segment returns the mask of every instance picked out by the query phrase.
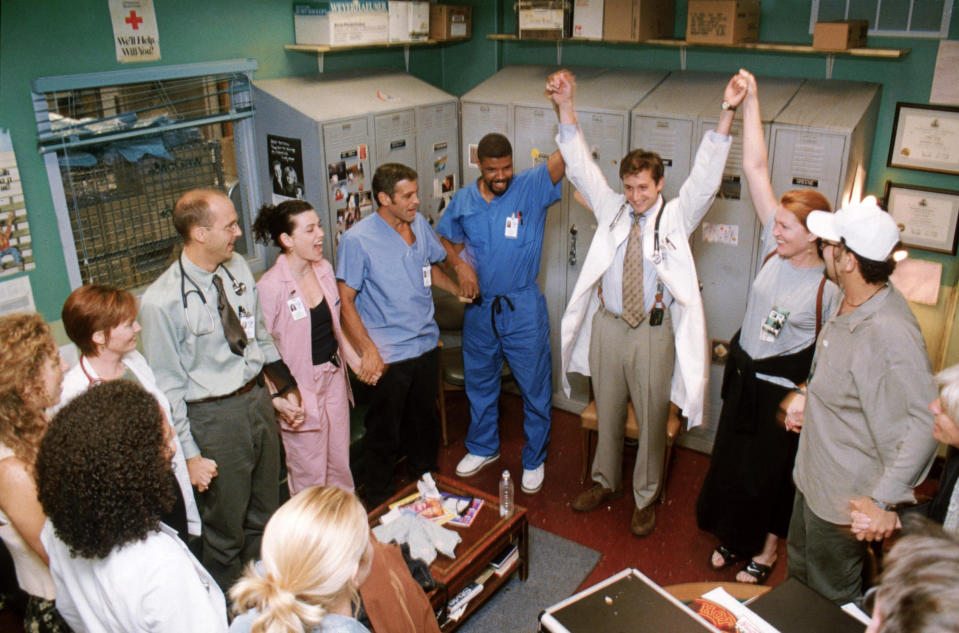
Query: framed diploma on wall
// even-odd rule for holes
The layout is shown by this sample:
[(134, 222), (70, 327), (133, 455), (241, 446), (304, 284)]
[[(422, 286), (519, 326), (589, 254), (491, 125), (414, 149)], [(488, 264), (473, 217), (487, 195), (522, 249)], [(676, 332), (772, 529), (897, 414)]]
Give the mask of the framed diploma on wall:
[(948, 174), (959, 174), (959, 107), (917, 104), (899, 102), (896, 107), (895, 122), (887, 164), (891, 167), (897, 167)]
[(959, 236), (956, 225), (959, 218), (959, 192), (900, 184), (887, 181), (885, 193), (885, 206), (900, 227), (902, 243), (906, 246), (936, 252), (956, 255)]

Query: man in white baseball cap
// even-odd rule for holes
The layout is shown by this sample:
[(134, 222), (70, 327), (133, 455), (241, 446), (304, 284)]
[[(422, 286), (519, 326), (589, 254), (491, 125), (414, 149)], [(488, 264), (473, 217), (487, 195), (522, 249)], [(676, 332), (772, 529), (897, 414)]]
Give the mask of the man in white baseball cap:
[[(862, 589), (861, 576), (867, 550), (866, 541), (883, 539), (895, 529), (895, 513), (883, 512), (914, 500), (913, 488), (925, 478), (935, 454), (936, 442), (931, 436), (933, 418), (926, 405), (937, 396), (929, 360), (918, 324), (902, 294), (887, 282), (895, 266), (892, 254), (900, 240), (896, 222), (870, 196), (861, 202), (847, 205), (834, 214), (814, 211), (807, 217), (807, 227), (823, 240), (827, 275), (841, 286), (845, 294), (839, 309), (821, 330), (801, 420), (787, 420), (790, 430), (802, 431), (793, 475), (797, 490), (788, 537), (789, 573), (840, 605), (858, 598)], [(869, 531), (855, 536), (850, 529), (852, 510), (867, 514), (871, 518)]]

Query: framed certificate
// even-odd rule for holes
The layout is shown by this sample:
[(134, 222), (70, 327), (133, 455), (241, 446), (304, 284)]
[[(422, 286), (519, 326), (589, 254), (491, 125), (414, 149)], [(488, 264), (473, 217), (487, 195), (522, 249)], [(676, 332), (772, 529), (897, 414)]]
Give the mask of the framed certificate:
[(959, 192), (905, 185), (887, 181), (885, 193), (885, 206), (900, 227), (902, 241), (905, 246), (954, 255), (957, 253), (957, 240), (959, 236), (957, 229), (957, 219), (959, 219)]
[(891, 167), (897, 167), (948, 174), (959, 174), (959, 107), (916, 104), (899, 102), (896, 107), (895, 122), (887, 164)]

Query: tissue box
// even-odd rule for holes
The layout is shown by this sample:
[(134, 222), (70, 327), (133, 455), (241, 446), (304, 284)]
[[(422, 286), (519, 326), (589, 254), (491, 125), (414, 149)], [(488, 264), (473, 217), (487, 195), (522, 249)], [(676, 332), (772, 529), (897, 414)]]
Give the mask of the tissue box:
[(866, 45), (868, 29), (868, 20), (843, 20), (816, 23), (814, 29), (813, 48), (824, 50), (845, 50), (862, 47)]
[(429, 37), (434, 40), (441, 41), (467, 38), (471, 38), (471, 6), (465, 5), (446, 5), (430, 4), (430, 33)]
[(297, 44), (342, 46), (381, 43), (389, 42), (389, 8), (386, 0), (331, 0), (326, 2), (299, 2), (294, 4), (294, 18), (295, 40)]
[(672, 38), (675, 18), (674, 0), (605, 0), (605, 9), (603, 38), (612, 41), (641, 41), (651, 39)]
[(691, 43), (714, 44), (731, 44), (758, 41), (760, 16), (760, 0), (690, 0), (688, 6), (686, 40)]
[(427, 2), (403, 0), (389, 0), (389, 42), (424, 41), (429, 38), (430, 4)]

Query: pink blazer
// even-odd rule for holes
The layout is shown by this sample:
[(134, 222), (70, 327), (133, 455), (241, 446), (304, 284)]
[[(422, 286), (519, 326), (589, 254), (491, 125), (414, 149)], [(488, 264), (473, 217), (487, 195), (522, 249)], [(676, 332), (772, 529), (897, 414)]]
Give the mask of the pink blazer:
[[(266, 327), (273, 337), (280, 355), (297, 381), (306, 408), (306, 420), (297, 430), (316, 430), (320, 419), (317, 401), (318, 394), (314, 391), (311, 333), (311, 318), (293, 319), (288, 301), (295, 297), (305, 298), (293, 278), (285, 255), (280, 255), (273, 266), (260, 278), (257, 287)], [(340, 347), (344, 347), (344, 337), (340, 323), (340, 301), (333, 268), (325, 259), (312, 264), (312, 268), (331, 312), (334, 334)], [(341, 352), (341, 366), (335, 370), (341, 374), (348, 390), (350, 402), (353, 402), (346, 370), (346, 361)], [(304, 299), (304, 308), (308, 311), (309, 307)]]

